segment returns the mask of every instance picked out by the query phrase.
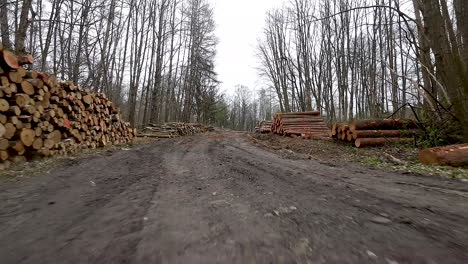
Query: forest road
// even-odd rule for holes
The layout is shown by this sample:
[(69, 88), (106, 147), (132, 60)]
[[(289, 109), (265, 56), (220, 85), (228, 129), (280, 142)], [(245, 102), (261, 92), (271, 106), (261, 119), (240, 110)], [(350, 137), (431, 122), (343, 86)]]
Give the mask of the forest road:
[(0, 263), (197, 263), (464, 263), (468, 263), (468, 184), (453, 180), (428, 176), (394, 173), (348, 164), (332, 164), (307, 159), (286, 151), (271, 151), (255, 145), (245, 133), (219, 132), (201, 136), (164, 140), (130, 150), (68, 161), (63, 166), (41, 175), (0, 183)]

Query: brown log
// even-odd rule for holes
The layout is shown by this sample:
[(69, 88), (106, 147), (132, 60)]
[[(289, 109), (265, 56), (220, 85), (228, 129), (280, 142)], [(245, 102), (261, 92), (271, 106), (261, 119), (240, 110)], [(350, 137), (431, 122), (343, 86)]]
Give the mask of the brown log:
[(326, 128), (328, 131), (328, 127), (325, 124), (321, 123), (300, 123), (294, 124), (296, 123), (293, 123), (289, 124), (284, 124), (279, 126), (280, 130), (281, 128), (298, 127), (307, 127), (314, 128), (312, 127), (321, 128)]
[(32, 148), (36, 150), (40, 150), (43, 147), (44, 143), (42, 138), (38, 137), (36, 137), (33, 143)]
[[(38, 112), (34, 113), (32, 116), (32, 122), (37, 123), (41, 122), (40, 121), (41, 115), (41, 113), (38, 109)], [(40, 107), (39, 109), (41, 109)]]
[(8, 122), (9, 122), (15, 125), (16, 126), (21, 123), (21, 119), (20, 121), (19, 116), (11, 116), (8, 118)]
[(53, 140), (47, 139), (45, 141), (44, 139), (43, 146), (44, 148), (48, 150), (52, 149), (55, 144)]
[(6, 129), (4, 125), (2, 124), (0, 124), (0, 137), (4, 137), (2, 136), (6, 133)]
[(39, 89), (42, 89), (44, 87), (44, 83), (41, 79), (35, 78), (37, 79), (26, 79), (25, 81), (29, 82), (31, 84), (35, 87)]
[(327, 132), (326, 131), (322, 131), (304, 130), (289, 130), (285, 131), (285, 134), (290, 135), (294, 134), (294, 135), (311, 134), (316, 134), (320, 135), (327, 136)]
[(37, 110), (37, 108), (33, 105), (27, 105), (23, 107), (24, 112), (28, 113), (29, 114), (34, 114)]
[(32, 79), (37, 79), (39, 76), (40, 75), (36, 72), (32, 71), (28, 71), (27, 73), (26, 71), (26, 76), (24, 77)]
[(340, 124), (337, 128), (337, 132), (338, 134), (342, 132), (343, 131), (343, 127), (348, 126), (345, 124)]
[(339, 123), (334, 123), (332, 127), (331, 134), (331, 136), (337, 136), (338, 132), (338, 129), (340, 125)]
[(20, 155), (24, 155), (24, 154), (26, 151), (25, 145), (22, 142), (22, 141), (17, 140), (15, 141), (10, 142), (10, 148), (11, 148), (16, 151), (17, 154)]
[(295, 130), (304, 130), (319, 131), (328, 132), (328, 129), (325, 127), (287, 127), (283, 129), (282, 130), (282, 131)]
[(340, 135), (339, 139), (344, 140), (342, 141), (346, 141), (347, 135), (347, 133), (343, 131), (340, 133)]
[(302, 138), (305, 139), (319, 140), (326, 141), (332, 141), (332, 138), (329, 136), (325, 136), (321, 134), (316, 134), (304, 133), (303, 135), (302, 133)]
[(316, 120), (318, 121), (299, 122), (289, 121), (282, 121), (280, 122), (280, 126), (291, 126), (295, 125), (310, 126), (316, 126), (318, 125), (326, 127), (326, 126), (323, 121)]
[(35, 128), (35, 133), (36, 137), (41, 137), (43, 132), (41, 128), (41, 126), (40, 128), (39, 126)]
[(0, 85), (5, 87), (9, 86), (10, 82), (8, 78), (9, 77), (4, 76), (0, 76)]
[(6, 124), (6, 123), (8, 119), (6, 115), (0, 114), (0, 123), (2, 124)]
[(284, 117), (293, 116), (319, 116), (321, 113), (318, 111), (311, 111), (307, 112), (300, 112), (282, 113), (276, 113), (276, 115)]
[(3, 99), (0, 99), (0, 112), (5, 112), (9, 111), (10, 107), (10, 105), (7, 100)]
[(9, 151), (0, 151), (0, 160), (4, 161), (8, 160), (10, 156), (8, 152)]
[(2, 65), (9, 67), (11, 69), (16, 69), (20, 66), (18, 62), (17, 56), (13, 53), (7, 50), (4, 50), (0, 52), (0, 54)]
[(9, 113), (12, 115), (16, 115), (17, 116), (21, 115), (21, 110), (18, 106), (14, 105), (16, 106), (10, 106), (8, 112)]
[(33, 143), (35, 139), (35, 131), (31, 129), (27, 128), (25, 128), (21, 130), (20, 135), (20, 139), (25, 146), (32, 146)]
[[(35, 72), (27, 71), (18, 65), (13, 68), (6, 65), (2, 56), (9, 52), (2, 52), (0, 58), (0, 100), (0, 113), (0, 131), (0, 151), (5, 151), (5, 160), (21, 161), (35, 153), (43, 153), (48, 155), (73, 153), (85, 147), (93, 148), (110, 144), (118, 144), (129, 141), (136, 135), (136, 131), (121, 119), (119, 111), (103, 94), (92, 94), (88, 89), (84, 90), (70, 82), (58, 83), (55, 77)], [(313, 124), (303, 130), (312, 129), (322, 130), (322, 119), (310, 113), (291, 113), (290, 115), (286, 114), (285, 123), (291, 123), (291, 128), (301, 128), (309, 122)], [(28, 64), (32, 62), (32, 57), (16, 57), (11, 53), (13, 60), (17, 60), (18, 64)], [(9, 156), (9, 151), (17, 156)]]
[(22, 108), (29, 104), (31, 100), (31, 98), (26, 94), (16, 94), (15, 99), (16, 105), (21, 108)]
[(369, 119), (367, 120), (354, 120), (349, 123), (349, 127), (351, 131), (362, 130), (388, 130), (409, 129), (413, 129), (418, 128), (417, 124), (414, 120), (391, 119)]
[(57, 130), (54, 130), (54, 131), (50, 133), (47, 137), (47, 139), (52, 140), (53, 143), (56, 144), (60, 142), (62, 138), (61, 132)]
[(416, 135), (421, 133), (421, 131), (419, 130), (357, 130), (353, 132), (352, 133), (353, 139), (364, 138), (380, 138), (391, 137), (395, 138), (402, 137), (413, 137)]
[(10, 84), (10, 83), (5, 86), (0, 86), (0, 90), (3, 94), (3, 96), (1, 97), (8, 96), (6, 97), (11, 97), (12, 94), (17, 92), (16, 85), (14, 84)]
[(0, 138), (0, 150), (6, 150), (10, 147), (10, 143), (8, 139)]
[(5, 132), (3, 136), (6, 139), (11, 139), (15, 134), (17, 129), (16, 129), (15, 125), (14, 125), (11, 123), (6, 123), (4, 126), (6, 131)]
[(419, 152), (419, 159), (421, 163), (431, 165), (440, 165), (458, 167), (464, 167), (468, 166), (468, 144), (463, 144), (459, 145), (452, 145), (443, 147), (439, 147), (424, 149)]
[(33, 85), (30, 82), (26, 81), (22, 81), (21, 84), (21, 88), (24, 93), (30, 96), (34, 95), (35, 94), (35, 90)]
[(360, 138), (355, 141), (355, 146), (358, 148), (366, 147), (370, 147), (383, 146), (393, 144), (401, 144), (410, 143), (414, 141), (413, 139), (407, 138)]
[(14, 83), (18, 83), (18, 84), (22, 82), (22, 78), (20, 74), (17, 72), (11, 71), (9, 72), (8, 73), (8, 77), (10, 81)]
[(9, 88), (10, 93), (17, 93), (18, 90), (17, 85), (18, 84), (12, 83), (11, 82), (8, 86), (8, 90)]
[(16, 70), (20, 76), (22, 78), (26, 76), (26, 70), (22, 67), (20, 67), (17, 69)]

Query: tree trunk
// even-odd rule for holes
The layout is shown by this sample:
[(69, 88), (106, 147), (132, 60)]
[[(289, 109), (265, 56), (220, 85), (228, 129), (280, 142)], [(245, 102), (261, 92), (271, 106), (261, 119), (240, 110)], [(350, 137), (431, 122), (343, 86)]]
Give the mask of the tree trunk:
[(8, 16), (8, 7), (9, 1), (7, 0), (0, 0), (0, 18), (1, 34), (1, 38), (4, 48), (8, 49), (12, 49), (12, 44), (10, 38), (10, 33), (9, 26), (8, 21), (9, 23)]
[(25, 47), (25, 43), (27, 32), (28, 27), (30, 23), (29, 22), (28, 15), (32, 5), (32, 0), (24, 0), (23, 3), (21, 10), (20, 21), (18, 29), (15, 35), (15, 49), (17, 53), (21, 55), (26, 53)]

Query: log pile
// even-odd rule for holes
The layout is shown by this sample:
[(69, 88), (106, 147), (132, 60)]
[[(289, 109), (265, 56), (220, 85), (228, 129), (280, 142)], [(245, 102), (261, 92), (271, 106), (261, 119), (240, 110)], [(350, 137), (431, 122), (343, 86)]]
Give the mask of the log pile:
[(26, 71), (22, 66), (34, 62), (30, 56), (18, 57), (10, 51), (3, 50), (0, 43), (0, 168), (7, 168), (13, 162), (22, 162), (34, 156), (47, 156), (74, 153), (86, 148), (95, 148), (112, 144), (126, 143), (134, 138), (136, 131), (121, 119), (118, 109), (108, 100), (104, 94), (96, 94), (76, 86), (71, 82), (58, 82), (56, 78), (42, 73), (31, 71)]
[(276, 134), (288, 136), (301, 136), (305, 138), (312, 139), (324, 139), (329, 138), (328, 132), (329, 130), (320, 114), (320, 112), (316, 111), (311, 112), (291, 113), (279, 113), (275, 114), (273, 122), (271, 126), (271, 131)]
[(270, 133), (271, 133), (272, 129), (271, 131), (272, 122), (271, 120), (269, 121), (262, 121), (259, 123), (258, 132), (263, 134)]
[(172, 123), (157, 124), (150, 124), (142, 129), (138, 136), (141, 137), (164, 138), (174, 138), (186, 136), (190, 136), (206, 132), (214, 131), (214, 127), (208, 127), (201, 124), (195, 123), (170, 122)]
[(457, 167), (464, 167), (468, 166), (468, 144), (463, 144), (459, 145), (454, 145), (424, 149), (419, 152), (419, 159), (421, 163), (431, 165), (441, 165)]
[(414, 136), (421, 134), (421, 130), (419, 130), (416, 122), (412, 120), (392, 119), (370, 119), (366, 120), (354, 120), (348, 123), (334, 123), (330, 132), (330, 136), (336, 139), (346, 142), (352, 142), (356, 147), (360, 148), (364, 147), (383, 146), (389, 144), (414, 142)]

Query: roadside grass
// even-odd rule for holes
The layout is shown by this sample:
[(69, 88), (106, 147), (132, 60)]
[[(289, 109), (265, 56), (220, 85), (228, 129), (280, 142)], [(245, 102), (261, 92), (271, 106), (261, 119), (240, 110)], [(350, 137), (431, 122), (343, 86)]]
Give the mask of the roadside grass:
[(368, 158), (364, 159), (364, 161), (371, 165), (377, 165), (377, 166), (383, 163), (382, 162), (380, 159), (373, 157)]
[(377, 167), (394, 171), (402, 172), (406, 172), (418, 174), (427, 175), (440, 176), (455, 179), (468, 180), (468, 168), (460, 168), (445, 166), (426, 165), (416, 162), (406, 162), (401, 164), (397, 164), (390, 162), (383, 161), (377, 158), (364, 158), (360, 160), (361, 163)]
[(54, 156), (34, 159), (24, 163), (14, 164), (7, 170), (0, 171), (0, 181), (5, 181), (18, 179), (31, 176), (36, 174), (47, 173), (54, 169), (59, 167), (68, 161), (89, 157), (101, 155), (118, 151), (127, 150), (143, 145), (158, 141), (157, 139), (141, 138), (137, 138), (132, 142), (93, 149), (87, 149), (77, 153), (70, 154), (63, 156)]
[(419, 149), (413, 145), (398, 145), (382, 147), (366, 148), (358, 149), (349, 144), (338, 141), (334, 142), (311, 140), (305, 140), (298, 138), (283, 137), (278, 135), (266, 134), (261, 135), (257, 134), (250, 134), (253, 139), (274, 150), (287, 149), (299, 153), (307, 155), (311, 158), (326, 162), (351, 163), (357, 163), (374, 168), (378, 168), (393, 171), (426, 175), (431, 175), (464, 180), (468, 180), (468, 167), (463, 168), (459, 168), (444, 166), (438, 166), (426, 165), (419, 163), (418, 158)]

